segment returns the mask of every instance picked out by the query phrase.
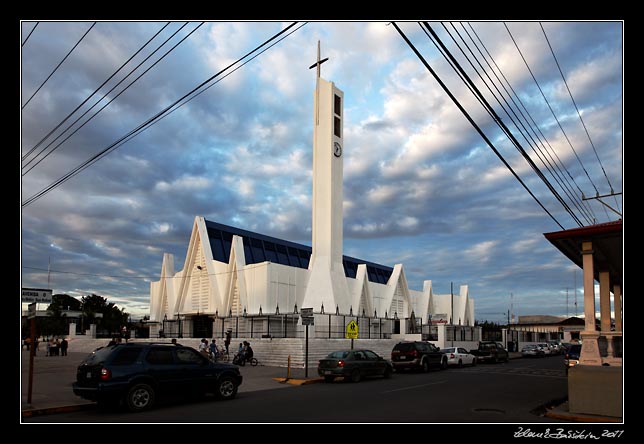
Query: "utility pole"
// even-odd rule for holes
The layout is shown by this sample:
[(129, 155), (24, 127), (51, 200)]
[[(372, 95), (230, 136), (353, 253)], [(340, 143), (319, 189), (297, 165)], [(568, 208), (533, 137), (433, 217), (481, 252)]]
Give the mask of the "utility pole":
[(455, 334), (453, 320), (453, 282), (450, 282), (450, 287), (451, 303), (450, 322), (452, 329), (452, 338), (451, 345), (453, 348), (454, 344), (454, 338)]
[(568, 319), (569, 315), (569, 305), (568, 290), (569, 290), (567, 286), (566, 288), (566, 316)]
[(577, 308), (577, 294), (576, 275), (576, 268), (574, 271), (574, 302), (575, 312), (575, 316), (576, 318), (578, 313)]

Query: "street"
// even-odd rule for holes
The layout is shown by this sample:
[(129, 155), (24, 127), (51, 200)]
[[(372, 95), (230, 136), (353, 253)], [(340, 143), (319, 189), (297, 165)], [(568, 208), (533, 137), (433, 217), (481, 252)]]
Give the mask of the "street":
[[(550, 423), (558, 421), (532, 413), (534, 409), (550, 401), (565, 398), (567, 393), (567, 383), (561, 355), (539, 359), (517, 359), (503, 364), (480, 364), (475, 367), (453, 368), (444, 371), (434, 370), (428, 373), (396, 373), (388, 380), (378, 378), (365, 380), (356, 384), (341, 381), (289, 387), (283, 390), (284, 386), (275, 381), (275, 389), (248, 391), (241, 390), (236, 399), (223, 402), (209, 399), (199, 402), (174, 401), (160, 405), (150, 411), (134, 414), (119, 410), (103, 410), (95, 407), (84, 411), (26, 418), (23, 422), (90, 423), (297, 423), (404, 423), (408, 422), (429, 423)], [(247, 374), (257, 368), (245, 368), (242, 373)]]

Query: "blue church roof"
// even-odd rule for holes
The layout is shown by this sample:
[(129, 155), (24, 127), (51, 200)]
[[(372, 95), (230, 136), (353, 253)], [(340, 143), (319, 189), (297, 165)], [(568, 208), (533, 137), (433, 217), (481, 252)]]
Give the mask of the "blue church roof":
[[(211, 221), (205, 220), (206, 227), (214, 260), (227, 263), (229, 259), (233, 234), (242, 237), (243, 241), (246, 263), (251, 264), (267, 261), (300, 268), (308, 269), (312, 247), (272, 237)], [(386, 284), (394, 268), (351, 257), (345, 255), (342, 260), (346, 277), (356, 278), (357, 266), (364, 263), (367, 267), (368, 281)]]

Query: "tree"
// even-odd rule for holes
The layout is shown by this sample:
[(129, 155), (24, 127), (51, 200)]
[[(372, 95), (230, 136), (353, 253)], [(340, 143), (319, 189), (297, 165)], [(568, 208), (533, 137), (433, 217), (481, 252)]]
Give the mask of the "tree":
[[(94, 294), (81, 297), (83, 316), (87, 325), (94, 323), (99, 324), (105, 330), (107, 330), (111, 333), (118, 333), (122, 325), (126, 325), (129, 316), (124, 309), (119, 309), (113, 302), (108, 302), (107, 298)], [(98, 313), (102, 314), (102, 318), (96, 316)]]

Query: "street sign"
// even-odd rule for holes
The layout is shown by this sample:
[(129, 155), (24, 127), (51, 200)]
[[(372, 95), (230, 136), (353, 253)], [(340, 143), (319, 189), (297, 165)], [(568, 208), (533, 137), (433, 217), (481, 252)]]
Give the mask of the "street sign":
[(52, 289), (22, 288), (22, 302), (29, 303), (35, 302), (40, 303), (52, 303)]
[(37, 303), (33, 302), (35, 303), (30, 303), (28, 306), (28, 319), (32, 319), (36, 317), (36, 309)]
[(302, 325), (314, 325), (313, 308), (301, 308), (300, 313), (302, 320)]
[(300, 313), (301, 316), (304, 317), (312, 317), (313, 315), (313, 308), (301, 308)]
[(358, 339), (359, 327), (355, 320), (351, 320), (346, 327), (346, 331), (345, 338), (348, 339)]

